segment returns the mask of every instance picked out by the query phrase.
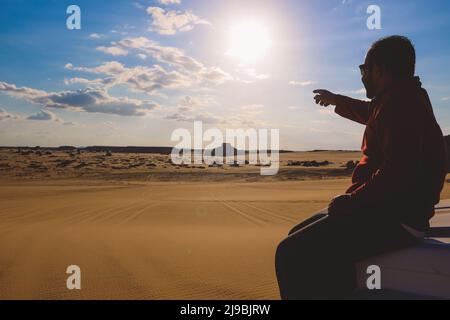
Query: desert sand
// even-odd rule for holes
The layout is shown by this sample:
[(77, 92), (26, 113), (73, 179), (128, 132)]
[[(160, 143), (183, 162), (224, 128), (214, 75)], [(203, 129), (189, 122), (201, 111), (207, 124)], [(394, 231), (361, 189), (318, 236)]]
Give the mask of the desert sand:
[[(278, 177), (260, 178), (257, 168), (173, 168), (162, 155), (111, 155), (85, 154), (73, 156), (65, 154), (39, 155), (20, 155), (11, 150), (2, 150), (0, 161), (1, 172), (0, 185), (0, 299), (279, 299), (274, 267), (274, 257), (276, 246), (294, 225), (327, 205), (332, 197), (345, 191), (350, 181), (351, 172), (342, 167), (345, 161), (359, 159), (359, 152), (295, 153), (282, 155), (282, 169)], [(81, 269), (81, 290), (67, 290), (66, 285), (66, 267), (77, 264)], [(321, 168), (287, 167), (287, 160), (313, 160), (322, 161), (326, 158), (334, 164)], [(139, 160), (143, 165), (126, 169), (110, 168), (114, 159), (118, 167)], [(76, 159), (64, 168), (55, 165), (69, 157)], [(450, 189), (447, 182), (441, 198), (450, 198)], [(80, 162), (91, 163), (77, 169)], [(108, 160), (97, 161), (99, 155)], [(157, 163), (149, 168), (147, 162)]]

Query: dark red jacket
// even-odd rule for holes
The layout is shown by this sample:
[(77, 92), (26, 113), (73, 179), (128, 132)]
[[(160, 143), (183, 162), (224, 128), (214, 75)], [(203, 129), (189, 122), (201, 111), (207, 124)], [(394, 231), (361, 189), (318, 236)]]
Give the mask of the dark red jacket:
[(351, 194), (352, 201), (359, 206), (381, 207), (380, 214), (385, 214), (401, 222), (424, 231), (429, 225), (429, 220), (434, 214), (434, 205), (438, 203), (447, 172), (447, 152), (442, 132), (435, 118), (427, 92), (422, 87), (418, 76), (410, 79), (397, 81), (390, 86), (380, 95), (369, 103), (343, 96), (338, 96), (338, 102), (335, 109), (336, 113), (346, 118), (366, 125), (362, 145), (363, 156), (352, 175), (352, 186), (345, 192)]

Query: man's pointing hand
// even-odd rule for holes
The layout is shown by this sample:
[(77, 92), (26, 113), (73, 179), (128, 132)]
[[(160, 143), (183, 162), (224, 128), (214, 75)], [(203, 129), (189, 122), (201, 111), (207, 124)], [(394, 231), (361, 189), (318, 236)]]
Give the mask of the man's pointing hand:
[(330, 105), (336, 105), (337, 103), (337, 95), (329, 91), (322, 89), (318, 89), (313, 91), (316, 95), (314, 97), (316, 104), (319, 104), (326, 107)]

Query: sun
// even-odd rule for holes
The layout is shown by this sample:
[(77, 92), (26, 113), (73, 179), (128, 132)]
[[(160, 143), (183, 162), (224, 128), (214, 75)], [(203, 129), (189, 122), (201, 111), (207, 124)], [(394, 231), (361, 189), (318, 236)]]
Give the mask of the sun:
[(252, 63), (260, 61), (267, 55), (271, 45), (271, 38), (267, 27), (263, 22), (252, 20), (254, 21), (247, 21), (236, 24), (230, 28), (230, 46), (226, 54), (236, 58), (245, 63)]

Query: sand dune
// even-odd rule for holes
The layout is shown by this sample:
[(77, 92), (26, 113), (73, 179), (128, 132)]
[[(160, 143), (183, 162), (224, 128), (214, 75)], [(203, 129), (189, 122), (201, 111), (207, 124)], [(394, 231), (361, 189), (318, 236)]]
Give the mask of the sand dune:
[[(278, 299), (278, 294), (273, 265), (274, 253), (277, 244), (295, 223), (325, 205), (330, 195), (340, 191), (347, 181), (343, 180), (329, 181), (325, 188), (321, 181), (273, 183), (179, 183), (103, 183), (102, 182), (71, 181), (3, 183), (0, 189), (0, 199), (2, 203), (0, 230), (0, 299), (18, 298), (59, 299), (83, 298), (164, 299)], [(66, 287), (66, 267), (72, 264), (80, 265), (82, 272), (82, 290), (69, 291)]]

